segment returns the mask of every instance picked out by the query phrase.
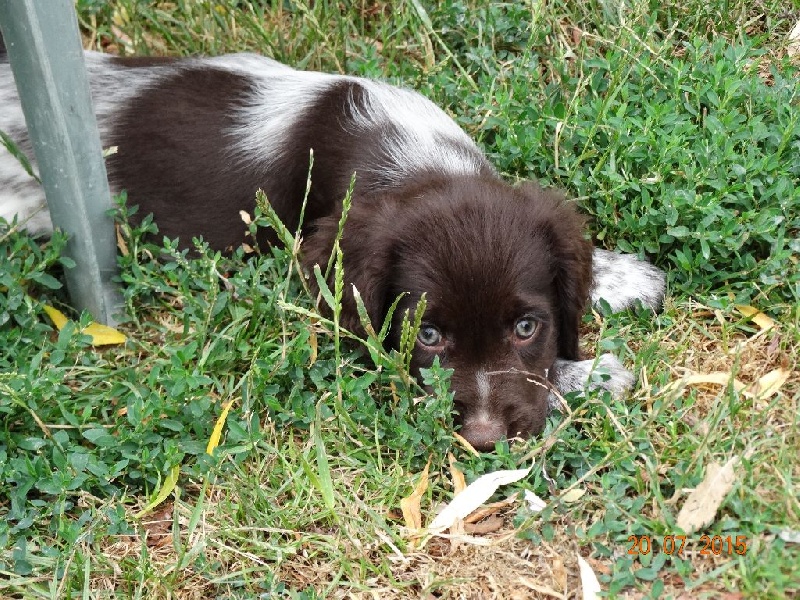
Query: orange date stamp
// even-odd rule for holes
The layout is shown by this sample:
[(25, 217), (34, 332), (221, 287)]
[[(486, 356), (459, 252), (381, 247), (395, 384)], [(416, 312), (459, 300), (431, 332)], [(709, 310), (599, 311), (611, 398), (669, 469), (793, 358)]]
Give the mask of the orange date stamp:
[(661, 552), (667, 555), (674, 555), (682, 558), (684, 554), (691, 551), (701, 556), (723, 556), (746, 555), (748, 548), (748, 537), (743, 535), (732, 536), (708, 535), (701, 535), (698, 540), (693, 540), (685, 535), (631, 535), (626, 539), (630, 545), (626, 553), (630, 555), (648, 555), (654, 552)]

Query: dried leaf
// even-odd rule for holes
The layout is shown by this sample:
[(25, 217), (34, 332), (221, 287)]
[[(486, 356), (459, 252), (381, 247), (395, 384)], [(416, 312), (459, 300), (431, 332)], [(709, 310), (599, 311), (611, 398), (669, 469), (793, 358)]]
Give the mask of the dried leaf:
[(561, 496), (561, 500), (566, 503), (571, 503), (575, 502), (581, 498), (586, 492), (584, 489), (578, 488), (573, 488)]
[(440, 531), (447, 529), (458, 519), (463, 519), (492, 496), (499, 486), (516, 482), (529, 474), (532, 467), (526, 469), (512, 470), (501, 470), (481, 476), (460, 493), (456, 495), (450, 503), (440, 512), (429, 526), (429, 530)]
[(692, 533), (712, 523), (721, 504), (732, 488), (736, 478), (734, 469), (739, 463), (739, 457), (734, 457), (722, 466), (717, 463), (710, 463), (707, 467), (704, 479), (688, 496), (677, 517), (677, 526), (688, 534)]
[(566, 590), (568, 582), (568, 575), (567, 570), (561, 557), (559, 555), (553, 559), (551, 568), (552, 570), (552, 577), (559, 590)]
[(599, 582), (591, 566), (580, 556), (578, 556), (578, 563), (580, 571), (580, 575), (582, 588), (582, 596), (583, 600), (598, 600), (601, 589)]
[(123, 236), (121, 228), (119, 224), (115, 224), (115, 230), (117, 246), (121, 255), (125, 257), (129, 256), (130, 252)]
[(713, 372), (711, 373), (699, 373), (693, 374), (676, 381), (670, 382), (662, 391), (667, 392), (676, 391), (685, 387), (689, 386), (710, 384), (727, 386), (730, 382), (737, 391), (741, 391), (747, 386), (737, 379), (729, 372)]
[(463, 448), (472, 454), (477, 457), (480, 456), (479, 452), (462, 436), (457, 432), (453, 432), (453, 436), (456, 441), (461, 444)]
[(53, 307), (48, 305), (43, 306), (45, 312), (49, 316), (56, 328), (60, 331), (65, 326), (68, 321), (66, 317), (62, 312), (57, 309)]
[(524, 498), (530, 511), (537, 513), (540, 512), (547, 506), (546, 502), (537, 495), (529, 490), (525, 490), (524, 494)]
[[(520, 583), (526, 587), (543, 595), (560, 599), (565, 598), (564, 594), (558, 592), (549, 587), (540, 584), (528, 577), (520, 576), (519, 579)], [(523, 593), (516, 597), (523, 598), (528, 598), (529, 594)]]
[(458, 534), (448, 534), (447, 537), (448, 547), (450, 552), (455, 548), (463, 544), (467, 544), (486, 547), (496, 543), (496, 541), (492, 539), (484, 537), (472, 536), (465, 533), (460, 533)]
[(310, 329), (309, 334), (309, 345), (311, 349), (311, 355), (309, 359), (309, 366), (312, 366), (316, 362), (318, 354), (318, 340), (316, 332), (314, 329)]
[(773, 319), (757, 309), (751, 306), (745, 305), (736, 305), (736, 309), (742, 314), (747, 317), (750, 317), (753, 322), (757, 324), (762, 331), (766, 331), (775, 327), (776, 323)]
[(212, 455), (215, 448), (219, 445), (221, 434), (223, 428), (229, 411), (234, 401), (232, 398), (224, 407), (215, 424), (208, 442), (206, 452), (207, 454)]
[(513, 505), (516, 501), (518, 494), (516, 492), (504, 500), (498, 501), (479, 508), (468, 515), (464, 520), (465, 523), (475, 523)]
[(151, 548), (160, 548), (172, 543), (172, 530), (173, 522), (172, 515), (174, 511), (174, 503), (170, 502), (162, 506), (147, 519), (142, 522), (142, 527), (146, 534), (146, 545)]
[(430, 458), (423, 471), (417, 484), (411, 494), (401, 500), (400, 504), (406, 526), (414, 531), (422, 528), (422, 521), (420, 505), (421, 498), (427, 489), (429, 480), (428, 474), (430, 463)]
[(121, 344), (128, 340), (126, 336), (115, 329), (99, 323), (91, 323), (81, 331), (82, 334), (89, 335), (92, 340), (91, 342), (93, 346), (100, 346)]
[(798, 21), (793, 28), (789, 34), (788, 39), (787, 50), (787, 54), (791, 57), (795, 57), (800, 56), (800, 21)]
[(501, 517), (496, 515), (492, 515), (476, 523), (464, 523), (464, 530), (467, 534), (474, 535), (484, 535), (498, 530), (504, 525), (504, 519)]
[(800, 531), (787, 529), (779, 531), (778, 535), (779, 538), (787, 543), (800, 544)]
[(456, 465), (455, 457), (452, 453), (448, 453), (449, 466), (454, 489), (454, 494), (457, 494), (461, 492), (467, 487), (463, 472), (460, 471)]
[(777, 368), (769, 372), (761, 377), (744, 391), (744, 395), (753, 398), (767, 399), (776, 394), (792, 374), (791, 370), (781, 368)]

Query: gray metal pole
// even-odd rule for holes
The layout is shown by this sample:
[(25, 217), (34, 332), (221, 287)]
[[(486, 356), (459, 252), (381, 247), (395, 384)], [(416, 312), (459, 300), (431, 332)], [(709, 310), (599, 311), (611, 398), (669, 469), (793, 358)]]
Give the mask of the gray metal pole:
[(72, 301), (79, 310), (88, 310), (96, 320), (110, 324), (114, 322), (113, 316), (122, 306), (121, 297), (111, 278), (116, 274), (116, 246), (112, 219), (107, 216), (111, 200), (97, 126), (91, 99), (78, 26), (72, 0), (0, 0), (0, 25), (34, 149), (53, 224), (70, 235), (65, 253), (76, 262), (76, 267), (65, 271), (67, 286)]

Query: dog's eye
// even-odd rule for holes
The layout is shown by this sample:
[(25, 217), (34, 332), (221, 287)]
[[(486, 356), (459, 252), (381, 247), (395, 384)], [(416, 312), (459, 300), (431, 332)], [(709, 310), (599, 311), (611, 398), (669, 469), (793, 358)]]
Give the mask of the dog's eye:
[(420, 329), (417, 338), (420, 343), (425, 346), (437, 346), (441, 344), (442, 340), (442, 334), (437, 328), (431, 325), (427, 325), (423, 324)]
[(515, 334), (518, 338), (523, 340), (531, 338), (537, 330), (538, 324), (536, 320), (530, 317), (525, 317), (518, 320), (515, 325)]

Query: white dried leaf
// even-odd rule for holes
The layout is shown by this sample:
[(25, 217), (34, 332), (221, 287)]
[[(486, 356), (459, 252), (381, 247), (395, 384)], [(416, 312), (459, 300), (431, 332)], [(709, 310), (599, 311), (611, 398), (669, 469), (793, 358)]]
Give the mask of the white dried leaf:
[(526, 469), (512, 470), (502, 470), (487, 474), (480, 477), (455, 496), (451, 502), (437, 515), (429, 526), (429, 530), (436, 531), (442, 531), (448, 528), (458, 519), (463, 519), (492, 496), (498, 487), (519, 481), (530, 473), (532, 466)]
[(546, 502), (537, 495), (529, 490), (524, 490), (524, 499), (527, 504), (528, 508), (533, 512), (537, 513), (542, 511), (547, 506)]
[(720, 506), (736, 481), (735, 468), (739, 462), (739, 457), (734, 457), (722, 466), (711, 462), (707, 467), (704, 479), (688, 496), (677, 517), (677, 525), (688, 534), (692, 533), (712, 523)]
[(562, 501), (566, 503), (572, 503), (578, 500), (586, 493), (585, 489), (579, 488), (573, 488), (561, 496)]
[(795, 57), (800, 56), (800, 22), (799, 20), (789, 34), (788, 39), (787, 50), (787, 54), (791, 57)]
[(800, 531), (786, 529), (779, 532), (778, 537), (784, 541), (788, 543), (800, 544)]
[(578, 559), (582, 589), (582, 594), (583, 600), (594, 600), (599, 599), (599, 595), (601, 591), (601, 587), (597, 578), (593, 570), (586, 560), (579, 556)]

